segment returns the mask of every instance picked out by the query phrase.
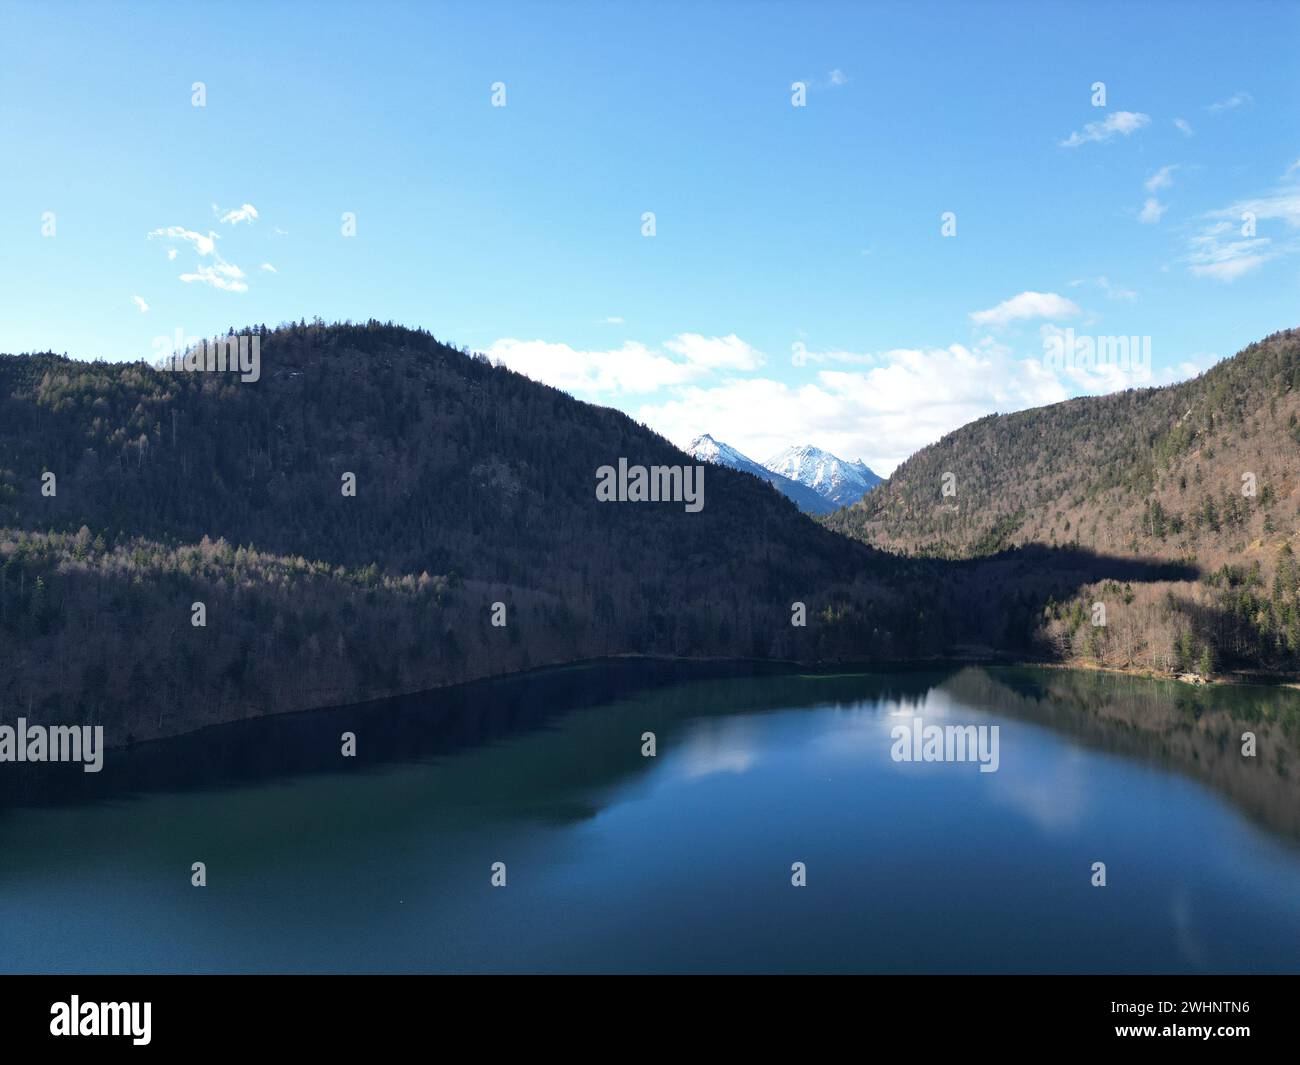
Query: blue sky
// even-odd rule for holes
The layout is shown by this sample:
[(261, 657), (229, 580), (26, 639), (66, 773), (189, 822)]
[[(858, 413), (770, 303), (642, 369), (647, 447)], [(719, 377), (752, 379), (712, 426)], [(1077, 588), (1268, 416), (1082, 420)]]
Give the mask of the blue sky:
[[(735, 4), (239, 5), (3, 3), (0, 18), (0, 351), (50, 350), (117, 360), (156, 356), (157, 338), (302, 318), (387, 319), (424, 327), (589, 399), (624, 409), (680, 443), (706, 430), (761, 460), (790, 443), (813, 443), (887, 473), (911, 451), (976, 416), (1129, 385), (1177, 380), (1300, 318), (1300, 4)], [(1149, 336), (1152, 368), (1046, 365), (1044, 341), (1066, 327), (1083, 336)], [(806, 83), (806, 107), (792, 107), (792, 83)], [(192, 83), (204, 82), (207, 106), (192, 107)], [(943, 212), (956, 214), (956, 236), (941, 235)], [(491, 105), (494, 82), (505, 83), (505, 107)], [(356, 215), (356, 236), (342, 235), (343, 213)], [(1105, 83), (1106, 106), (1093, 106), (1093, 83)], [(655, 235), (643, 236), (643, 213), (655, 213)]]

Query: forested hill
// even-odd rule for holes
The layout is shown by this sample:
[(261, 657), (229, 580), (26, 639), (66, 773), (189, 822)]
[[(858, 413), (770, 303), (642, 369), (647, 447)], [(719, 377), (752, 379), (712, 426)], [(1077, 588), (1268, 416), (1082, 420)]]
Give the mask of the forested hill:
[[(1025, 545), (1078, 546), (1107, 555), (1187, 560), (1205, 574), (1198, 586), (1160, 590), (1188, 596), (1189, 609), (1214, 610), (1196, 626), (1137, 600), (1153, 610), (1123, 648), (1109, 647), (1116, 631), (1085, 632), (1089, 655), (1112, 664), (1140, 663), (1168, 668), (1221, 665), (1300, 668), (1300, 606), (1297, 602), (1295, 550), (1300, 499), (1300, 330), (1273, 334), (1190, 381), (1170, 386), (1074, 400), (1008, 415), (990, 416), (960, 428), (912, 456), (883, 484), (857, 504), (820, 519), (829, 527), (893, 552), (950, 558), (978, 557)], [(1064, 654), (1078, 658), (1084, 644), (1058, 631)]]
[[(1172, 386), (1082, 398), (1008, 415), (993, 415), (964, 426), (911, 456), (886, 483), (856, 504), (824, 519), (828, 526), (890, 550), (965, 558), (1024, 543), (1075, 544), (1110, 552), (1194, 555), (1216, 561), (1294, 536), (1300, 478), (1300, 331), (1290, 330), (1253, 345), (1194, 379)], [(946, 474), (951, 474), (949, 495), (943, 492)]]
[[(545, 665), (623, 654), (831, 661), (892, 660), (967, 653), (1096, 661), (1161, 669), (1300, 668), (1296, 563), (1287, 553), (1296, 518), (1296, 337), (1276, 336), (1188, 385), (1072, 403), (973, 424), (913, 458), (886, 484), (829, 524), (913, 557), (887, 553), (813, 522), (766, 482), (743, 472), (707, 465), (700, 511), (679, 502), (602, 502), (595, 491), (601, 466), (693, 466), (694, 460), (622, 413), (590, 405), (413, 330), (376, 323), (258, 328), (261, 379), (34, 355), (0, 356), (0, 721), (104, 724), (110, 745), (278, 711), (339, 705)], [(914, 557), (925, 552), (963, 556), (1035, 540), (1048, 544), (976, 562)], [(1098, 599), (1111, 609), (1108, 628), (1083, 623)], [(1144, 555), (1225, 565), (1151, 567)], [(1232, 494), (1244, 470), (1257, 475), (1257, 496)], [(943, 472), (955, 473), (957, 497), (939, 495)]]
[[(878, 583), (891, 560), (813, 523), (767, 483), (712, 465), (704, 473), (704, 507), (692, 514), (679, 502), (601, 502), (596, 499), (597, 469), (608, 464), (687, 465), (695, 461), (621, 413), (587, 404), (417, 332), (373, 322), (364, 325), (260, 327), (261, 379), (242, 383), (234, 373), (166, 372), (143, 364), (86, 363), (51, 355), (0, 356), (0, 717), (103, 722), (117, 742), (275, 710), (342, 703), (551, 663), (621, 653), (820, 659), (921, 654), (940, 649), (946, 637), (923, 596), (902, 596)], [(806, 603), (807, 626), (791, 625), (794, 601)], [(343, 494), (346, 473), (355, 475), (355, 496)]]

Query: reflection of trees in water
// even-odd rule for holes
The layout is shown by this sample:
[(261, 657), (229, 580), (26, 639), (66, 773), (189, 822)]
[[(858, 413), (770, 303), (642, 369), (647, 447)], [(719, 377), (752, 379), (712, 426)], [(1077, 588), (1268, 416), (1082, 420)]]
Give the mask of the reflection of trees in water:
[[(950, 669), (874, 676), (859, 673), (799, 675), (778, 664), (725, 662), (701, 663), (640, 659), (612, 659), (580, 666), (555, 668), (346, 707), (256, 718), (108, 753), (113, 773), (85, 774), (61, 765), (24, 765), (0, 776), (0, 807), (11, 804), (80, 803), (133, 793), (185, 790), (340, 771), (340, 735), (346, 730), (358, 734), (356, 765), (381, 765), (443, 758), (546, 729), (565, 717), (569, 738), (547, 750), (545, 764), (520, 763), (511, 767), (514, 781), (537, 781), (572, 770), (592, 782), (616, 780), (631, 768), (644, 769), (639, 737), (644, 729), (664, 729), (688, 719), (825, 705), (849, 707), (870, 699), (917, 706)], [(577, 712), (593, 708), (600, 712), (576, 717)]]
[[(9, 805), (94, 802), (126, 794), (186, 790), (341, 771), (338, 740), (344, 730), (358, 733), (358, 757), (347, 770), (448, 758), (441, 789), (474, 788), (472, 773), (491, 772), (495, 797), (571, 821), (599, 810), (605, 791), (645, 772), (653, 763), (639, 754), (642, 731), (655, 731), (662, 756), (683, 733), (682, 724), (706, 718), (816, 707), (922, 707), (936, 689), (965, 706), (1047, 726), (1094, 748), (1178, 770), (1210, 785), (1274, 830), (1300, 838), (1300, 693), (1284, 689), (1242, 686), (1202, 688), (1104, 673), (1028, 668), (942, 667), (886, 674), (795, 673), (774, 665), (625, 659), (549, 670), (350, 707), (266, 717), (111, 753), (113, 773), (86, 774), (61, 766), (13, 766), (0, 777), (0, 809)], [(1241, 733), (1256, 733), (1258, 757), (1241, 757)], [(478, 750), (483, 757), (454, 759)]]
[[(1172, 681), (1158, 681), (1107, 673), (1042, 669), (966, 668), (940, 686), (965, 704), (985, 707), (1008, 716), (1039, 723), (1068, 734), (1091, 747), (1178, 770), (1213, 787), (1271, 829), (1300, 838), (1300, 780), (1296, 775), (1300, 760), (1300, 693), (1285, 688), (1258, 686), (1218, 686), (1199, 688)], [(1242, 757), (1242, 734), (1248, 730), (1256, 735), (1256, 757)]]

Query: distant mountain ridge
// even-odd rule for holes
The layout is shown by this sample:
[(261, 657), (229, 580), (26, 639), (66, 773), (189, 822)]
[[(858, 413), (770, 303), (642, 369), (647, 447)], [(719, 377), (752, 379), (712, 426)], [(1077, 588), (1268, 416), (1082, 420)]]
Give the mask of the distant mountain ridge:
[(816, 515), (831, 513), (835, 506), (814, 489), (767, 468), (749, 458), (731, 446), (717, 441), (710, 434), (704, 434), (691, 441), (686, 450), (698, 460), (748, 473), (768, 482), (806, 513)]
[(848, 462), (830, 453), (809, 445), (791, 446), (762, 464), (767, 469), (809, 487), (830, 503), (833, 509), (854, 504), (884, 480), (859, 460)]
[(849, 462), (810, 445), (792, 446), (760, 464), (729, 445), (718, 441), (707, 432), (691, 441), (686, 450), (699, 460), (750, 473), (771, 483), (807, 514), (822, 515), (856, 502), (883, 480), (860, 461)]

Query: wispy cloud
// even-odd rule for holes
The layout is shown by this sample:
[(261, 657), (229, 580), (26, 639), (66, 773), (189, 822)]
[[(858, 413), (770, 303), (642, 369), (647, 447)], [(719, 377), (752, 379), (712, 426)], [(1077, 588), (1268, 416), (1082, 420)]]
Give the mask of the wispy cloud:
[(1129, 302), (1134, 302), (1137, 298), (1136, 292), (1111, 283), (1106, 276), (1102, 276), (1097, 279), (1097, 284), (1108, 298)]
[(1080, 314), (1081, 310), (1074, 302), (1055, 293), (1045, 293), (1025, 291), (1000, 303), (992, 308), (971, 313), (970, 318), (975, 324), (996, 327), (1002, 327), (1013, 321), (1037, 318), (1068, 317)]
[(1194, 131), (1192, 127), (1188, 121), (1180, 117), (1173, 118), (1173, 123), (1178, 130), (1186, 137), (1192, 136)]
[[(217, 233), (210, 232), (206, 236), (178, 225), (157, 229), (148, 233), (148, 239), (161, 239), (176, 242), (182, 242), (190, 244), (199, 255), (206, 256), (214, 252)], [(169, 258), (176, 257), (169, 254)]]
[[(217, 233), (211, 232), (205, 235), (178, 225), (156, 229), (148, 234), (149, 239), (158, 239), (188, 245), (203, 259), (211, 259), (206, 263), (200, 263), (193, 271), (179, 275), (181, 282), (206, 285), (218, 290), (243, 293), (248, 290), (244, 272), (237, 266), (226, 261), (216, 250)], [(168, 259), (173, 262), (177, 256), (177, 248), (168, 248)]]
[(1081, 131), (1075, 131), (1067, 138), (1058, 143), (1063, 147), (1077, 147), (1090, 142), (1106, 142), (1117, 135), (1128, 136), (1147, 125), (1150, 120), (1148, 114), (1123, 111), (1109, 113), (1102, 121), (1086, 123)]
[(1173, 174), (1178, 168), (1178, 164), (1171, 164), (1160, 168), (1148, 178), (1144, 185), (1148, 192), (1155, 192), (1161, 189), (1170, 187), (1173, 183)]
[(179, 275), (182, 282), (203, 284), (219, 290), (242, 293), (248, 291), (248, 285), (244, 280), (245, 274), (239, 267), (225, 262), (218, 257), (214, 264), (200, 265), (195, 272)]
[(278, 272), (274, 266), (268, 262), (263, 262), (259, 268), (262, 272), (276, 273)]
[(1219, 114), (1253, 104), (1254, 100), (1251, 94), (1243, 90), (1239, 90), (1227, 98), (1208, 105), (1207, 110), (1212, 114)]
[(1167, 205), (1162, 204), (1154, 197), (1148, 197), (1138, 215), (1138, 221), (1145, 224), (1153, 224), (1159, 221), (1167, 209)]
[(245, 203), (239, 208), (228, 211), (220, 218), (220, 222), (236, 225), (242, 222), (253, 222), (260, 216), (257, 210), (253, 205)]
[(149, 305), (140, 295), (133, 295), (131, 298), (141, 313), (147, 313), (149, 310)]
[(792, 345), (792, 364), (800, 367), (809, 363), (822, 364), (872, 364), (875, 360), (875, 356), (869, 353), (861, 353), (841, 350), (809, 351), (803, 342), (799, 341)]
[(1192, 250), (1188, 257), (1190, 273), (1198, 277), (1205, 277), (1224, 282), (1230, 282), (1259, 267), (1277, 255), (1267, 249), (1269, 241), (1263, 238), (1225, 242), (1212, 237), (1201, 236), (1192, 239)]
[(836, 68), (829, 71), (822, 77), (813, 76), (802, 78), (803, 82), (808, 86), (809, 90), (825, 90), (841, 88), (849, 84), (852, 80), (842, 69)]
[[(1137, 299), (1137, 293), (1133, 291), (1112, 283), (1107, 276), (1103, 275), (1095, 279), (1092, 283), (1101, 290), (1108, 299), (1132, 302)], [(1071, 287), (1076, 287), (1089, 283), (1083, 279), (1071, 281)]]
[(1207, 214), (1202, 228), (1189, 239), (1185, 260), (1192, 275), (1229, 283), (1273, 260), (1293, 255), (1300, 250), (1300, 240), (1293, 238), (1280, 240), (1258, 234), (1259, 223), (1278, 222), (1288, 231), (1300, 229), (1300, 185), (1283, 186), (1270, 195), (1239, 200), (1227, 207)]

